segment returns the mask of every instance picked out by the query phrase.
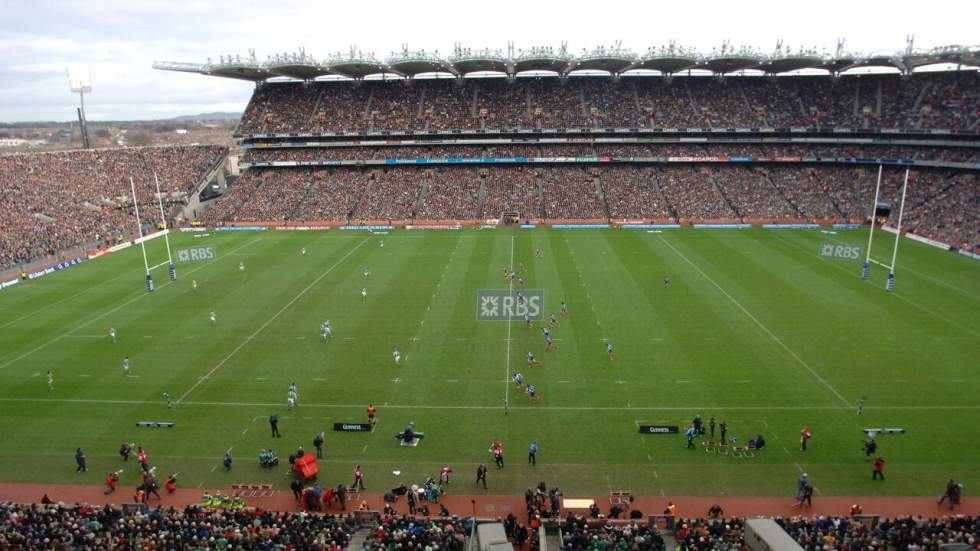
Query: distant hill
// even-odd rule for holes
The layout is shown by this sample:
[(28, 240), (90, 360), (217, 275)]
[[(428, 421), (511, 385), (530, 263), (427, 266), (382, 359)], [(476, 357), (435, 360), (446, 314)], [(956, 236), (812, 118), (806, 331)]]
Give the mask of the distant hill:
[(241, 118), (242, 113), (226, 112), (211, 112), (209, 113), (202, 113), (194, 115), (183, 115), (164, 120), (179, 122), (194, 122), (217, 121), (228, 121), (237, 120)]

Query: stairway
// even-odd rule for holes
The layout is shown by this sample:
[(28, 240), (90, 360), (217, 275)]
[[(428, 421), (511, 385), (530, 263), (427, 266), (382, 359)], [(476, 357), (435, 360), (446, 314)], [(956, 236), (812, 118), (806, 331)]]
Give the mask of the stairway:
[(717, 192), (739, 219), (743, 218), (743, 216), (735, 206), (734, 204), (725, 193), (722, 185), (718, 182), (716, 173), (713, 171), (711, 172), (710, 179), (715, 188)]
[(602, 203), (605, 217), (608, 221), (610, 218), (610, 212), (608, 204), (605, 197), (600, 178), (596, 176), (593, 178), (595, 187), (595, 191)]
[(418, 214), (421, 210), (425, 202), (427, 195), (428, 190), (430, 186), (430, 179), (426, 178), (423, 182), (421, 187), (416, 201), (413, 207), (412, 216), (413, 222), (415, 218), (417, 218)]
[(792, 201), (785, 194), (781, 188), (777, 186), (770, 176), (766, 174), (763, 179), (771, 186), (774, 188), (776, 193), (782, 197), (785, 202), (789, 204), (800, 217), (805, 219), (807, 218), (800, 208)]
[(486, 190), (485, 179), (478, 173), (476, 177), (479, 179), (480, 184), (478, 192), (478, 202), (476, 211), (477, 215), (481, 218), (486, 218), (485, 213), (483, 212), (485, 204), (487, 191)]
[(667, 198), (660, 187), (655, 177), (650, 177), (648, 183), (660, 200), (660, 204), (666, 205), (673, 219), (677, 222), (678, 218), (676, 209), (672, 203)]
[(360, 551), (368, 537), (372, 534), (373, 530), (370, 528), (364, 527), (360, 528), (352, 534), (351, 539), (345, 549), (348, 551)]
[(545, 205), (543, 189), (543, 185), (540, 178), (536, 178), (536, 182), (537, 190), (539, 201), (540, 211), (536, 215), (546, 219), (547, 215), (545, 209)]

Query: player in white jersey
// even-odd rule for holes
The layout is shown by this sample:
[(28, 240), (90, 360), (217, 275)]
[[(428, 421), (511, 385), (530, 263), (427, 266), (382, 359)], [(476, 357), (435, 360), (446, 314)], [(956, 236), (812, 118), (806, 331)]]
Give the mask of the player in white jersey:
[(292, 409), (295, 407), (296, 403), (296, 395), (294, 392), (290, 391), (288, 394), (287, 399), (287, 407), (288, 409)]
[(362, 297), (362, 298), (366, 298), (367, 294), (367, 290), (365, 286), (361, 291)]
[(370, 276), (370, 272), (368, 268), (366, 266), (363, 271), (363, 276), (364, 278), (368, 278)]
[(301, 254), (302, 256), (306, 256), (307, 252), (306, 248), (304, 246), (301, 250)]
[(116, 343), (116, 331), (114, 327), (110, 327), (109, 330), (109, 335), (112, 340), (113, 343)]
[(169, 410), (172, 406), (171, 398), (169, 392), (165, 390), (162, 394), (168, 408)]
[(520, 388), (522, 388), (524, 383), (523, 382), (523, 378), (522, 374), (518, 372), (514, 374), (512, 378), (515, 384)]
[(395, 350), (393, 353), (393, 358), (397, 366), (400, 364), (401, 356), (399, 351)]
[(384, 246), (384, 240), (382, 240), (384, 239), (380, 240), (380, 248), (383, 248)]
[(240, 261), (239, 269), (243, 272), (245, 271), (245, 265), (244, 261)]
[(47, 373), (47, 382), (49, 389), (49, 390), (53, 390), (54, 384), (54, 380), (53, 373), (49, 370)]
[(216, 314), (214, 309), (212, 308), (210, 311), (210, 320), (213, 324), (216, 323)]
[(197, 284), (196, 280), (192, 280), (192, 289), (195, 290), (197, 289)]
[(124, 375), (128, 375), (129, 370), (130, 368), (130, 364), (128, 356), (124, 358), (122, 364), (124, 372)]

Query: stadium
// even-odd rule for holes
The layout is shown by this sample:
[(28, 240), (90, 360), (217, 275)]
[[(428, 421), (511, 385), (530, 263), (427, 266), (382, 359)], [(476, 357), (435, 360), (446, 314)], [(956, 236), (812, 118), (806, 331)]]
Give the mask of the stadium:
[(198, 63), (157, 61), (152, 68), (255, 84), (234, 134), (235, 145), (169, 145), (0, 155), (0, 401), (6, 432), (0, 465), (0, 545), (15, 548), (287, 548), (459, 550), (710, 549), (977, 549), (980, 526), (978, 420), (977, 344), (980, 339), (980, 49), (955, 46), (882, 55), (778, 48), (770, 55), (727, 45), (708, 54), (672, 45), (637, 53), (615, 46), (571, 54), (567, 46), (471, 50), (457, 46), (451, 57), (405, 48), (383, 60), (357, 50), (320, 60), (303, 51), (258, 60), (254, 53)]

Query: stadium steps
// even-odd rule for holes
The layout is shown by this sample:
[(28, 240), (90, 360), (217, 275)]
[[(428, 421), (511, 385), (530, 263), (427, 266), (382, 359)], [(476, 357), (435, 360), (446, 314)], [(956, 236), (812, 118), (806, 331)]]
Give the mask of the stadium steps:
[[(417, 112), (416, 116), (419, 120), (423, 117), (424, 111), (424, 107), (426, 95), (427, 87), (423, 84), (424, 85), (419, 87), (419, 94)], [(426, 121), (426, 131), (428, 128), (428, 121)]]
[(712, 170), (709, 178), (713, 185), (716, 192), (727, 205), (737, 218), (742, 218), (743, 216), (726, 194), (722, 185), (717, 179), (717, 173), (713, 170)]
[(561, 542), (558, 531), (557, 526), (552, 529), (546, 529), (545, 545), (547, 551), (557, 551), (561, 550)]
[(367, 100), (365, 103), (363, 118), (367, 122), (370, 118), (372, 105), (373, 101), (374, 91), (374, 87), (370, 87), (369, 94)]
[(476, 212), (483, 218), (483, 212), (485, 204), (486, 198), (486, 193), (485, 178), (478, 172), (477, 176), (479, 180), (478, 201)]
[(532, 113), (532, 107), (533, 101), (530, 84), (525, 84), (525, 92), (526, 102), (525, 109), (526, 113), (525, 115), (528, 120), (533, 120)]
[[(413, 221), (417, 218), (418, 214), (422, 209), (426, 200), (428, 191), (431, 183), (431, 179), (427, 178), (423, 182), (420, 188), (418, 197), (413, 207), (412, 216)], [(435, 176), (434, 172), (432, 176)]]
[[(471, 118), (477, 118), (478, 114), (478, 104), (479, 88), (478, 84), (473, 86), (473, 94), (471, 104)], [(482, 128), (482, 121), (481, 123), (481, 130)]]
[(598, 176), (594, 176), (593, 179), (595, 187), (595, 191), (602, 203), (604, 215), (607, 220), (610, 218), (610, 211), (608, 205), (601, 182), (601, 180)]
[[(667, 198), (663, 192), (655, 173), (652, 171), (648, 179), (648, 183), (658, 196), (662, 204), (666, 205), (674, 220), (678, 219), (676, 208)], [(656, 168), (651, 170), (656, 170)]]
[(763, 179), (771, 186), (775, 189), (776, 193), (788, 204), (792, 207), (795, 212), (802, 218), (807, 218), (806, 216), (798, 206), (786, 196), (781, 187), (774, 182), (769, 174), (766, 174)]
[(923, 118), (921, 112), (921, 104), (930, 89), (932, 83), (927, 81), (925, 85), (922, 88), (917, 96), (913, 106), (913, 112), (917, 113), (914, 128), (921, 129), (922, 121)]
[(687, 82), (687, 79), (681, 79), (683, 83), (685, 91), (692, 109), (692, 112), (696, 113), (700, 113), (700, 109), (696, 102)]
[(365, 542), (373, 531), (371, 528), (363, 527), (357, 530), (353, 533), (349, 542), (345, 549), (349, 551), (358, 551), (362, 549)]
[(536, 185), (538, 197), (540, 208), (538, 213), (535, 213), (539, 216), (543, 218), (547, 218), (547, 215), (545, 211), (545, 205), (543, 189), (543, 185), (540, 176), (536, 180)]
[(669, 530), (663, 529), (665, 530), (659, 530), (659, 534), (663, 540), (665, 545), (665, 549), (669, 551), (679, 549), (679, 543), (676, 538), (673, 532)]
[(308, 121), (308, 124), (310, 128), (314, 127), (318, 121), (319, 107), (325, 91), (327, 89), (324, 87), (320, 87), (314, 107), (310, 114), (310, 117)]

